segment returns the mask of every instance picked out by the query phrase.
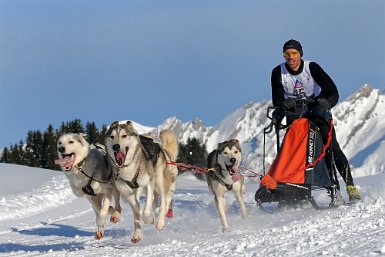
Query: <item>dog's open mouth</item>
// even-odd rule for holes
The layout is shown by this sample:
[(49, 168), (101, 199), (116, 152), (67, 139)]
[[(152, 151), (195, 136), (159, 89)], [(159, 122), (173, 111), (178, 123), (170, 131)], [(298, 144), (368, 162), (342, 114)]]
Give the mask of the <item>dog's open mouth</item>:
[(123, 165), (125, 160), (126, 154), (128, 150), (128, 146), (125, 150), (126, 150), (126, 153), (125, 153), (122, 151), (114, 151), (115, 160), (118, 167), (124, 166)]
[(238, 165), (233, 164), (231, 165), (226, 165), (232, 178), (233, 182), (234, 182), (238, 181), (240, 177), (240, 173), (238, 167)]
[(75, 159), (75, 153), (70, 153), (72, 154), (61, 154), (61, 159), (55, 160), (55, 164), (59, 165), (64, 168), (65, 171), (69, 171), (72, 170)]

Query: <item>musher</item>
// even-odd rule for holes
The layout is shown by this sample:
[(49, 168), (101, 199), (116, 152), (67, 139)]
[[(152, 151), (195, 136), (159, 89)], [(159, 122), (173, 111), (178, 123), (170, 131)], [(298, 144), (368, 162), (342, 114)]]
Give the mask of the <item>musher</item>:
[[(313, 101), (307, 101), (306, 109), (310, 110), (315, 107), (329, 110), (336, 105), (339, 99), (339, 94), (336, 85), (326, 72), (316, 63), (302, 59), (303, 53), (302, 47), (299, 41), (292, 39), (283, 44), (283, 55), (285, 62), (277, 66), (272, 70), (271, 81), (273, 105), (297, 113), (303, 111), (303, 107), (298, 99), (310, 99)], [(349, 201), (359, 200), (361, 199), (359, 190), (354, 184), (349, 164), (347, 159), (340, 147), (337, 141), (335, 131), (333, 126), (332, 137), (332, 149), (334, 156), (336, 166), (346, 185), (347, 192), (349, 197)], [(327, 123), (315, 120), (316, 125), (320, 128), (321, 135), (325, 143), (328, 137), (329, 127)], [(287, 117), (287, 122), (290, 124), (293, 120)], [(330, 168), (330, 160), (328, 160)]]

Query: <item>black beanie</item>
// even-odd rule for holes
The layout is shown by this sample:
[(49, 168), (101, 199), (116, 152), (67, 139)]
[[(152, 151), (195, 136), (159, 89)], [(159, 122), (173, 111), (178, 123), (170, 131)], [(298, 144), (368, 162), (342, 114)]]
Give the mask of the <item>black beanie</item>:
[(284, 52), (288, 49), (295, 49), (299, 51), (302, 57), (303, 53), (301, 43), (296, 40), (292, 39), (288, 41), (283, 45), (283, 52)]

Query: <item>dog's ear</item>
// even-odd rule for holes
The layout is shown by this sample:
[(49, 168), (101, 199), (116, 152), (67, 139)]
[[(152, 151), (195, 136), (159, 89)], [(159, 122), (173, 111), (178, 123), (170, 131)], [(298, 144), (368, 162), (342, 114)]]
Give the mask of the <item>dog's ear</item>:
[(134, 129), (133, 127), (133, 123), (130, 121), (128, 121), (124, 124), (122, 125), (127, 129), (131, 129), (129, 130)]
[(119, 121), (115, 121), (111, 123), (110, 128), (113, 129), (119, 126)]
[(119, 124), (119, 122), (117, 121), (113, 121), (115, 122), (112, 122), (110, 126), (109, 126), (105, 132), (105, 138), (109, 137), (114, 129), (118, 128)]
[(84, 139), (84, 137), (82, 133), (77, 133), (73, 136), (78, 140), (80, 140)]
[(133, 126), (133, 123), (131, 121), (127, 121), (124, 125), (125, 129), (126, 130), (128, 134), (135, 136), (139, 135), (138, 134), (138, 133)]
[(230, 143), (236, 144), (239, 144), (239, 141), (236, 139), (232, 139), (231, 138)]
[(74, 135), (74, 139), (80, 143), (83, 144), (85, 141), (85, 139), (82, 133), (78, 133)]
[(236, 139), (231, 139), (230, 142), (235, 145), (235, 147), (239, 149), (241, 152), (241, 149), (239, 141)]
[(218, 149), (220, 153), (222, 149), (225, 143), (226, 142), (221, 142), (223, 143), (218, 143), (217, 149)]

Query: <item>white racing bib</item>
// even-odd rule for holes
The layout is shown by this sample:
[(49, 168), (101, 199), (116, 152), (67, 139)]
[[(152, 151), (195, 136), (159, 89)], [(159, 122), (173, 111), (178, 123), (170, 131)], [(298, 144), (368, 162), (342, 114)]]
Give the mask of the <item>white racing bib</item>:
[(285, 63), (280, 64), (281, 71), (281, 75), (282, 83), (285, 93), (284, 95), (285, 99), (290, 98), (299, 98), (303, 99), (312, 96), (317, 96), (320, 94), (321, 90), (320, 86), (316, 83), (311, 75), (309, 65), (310, 61), (304, 61), (304, 65), (303, 70), (300, 74), (296, 75), (290, 74), (286, 68)]

